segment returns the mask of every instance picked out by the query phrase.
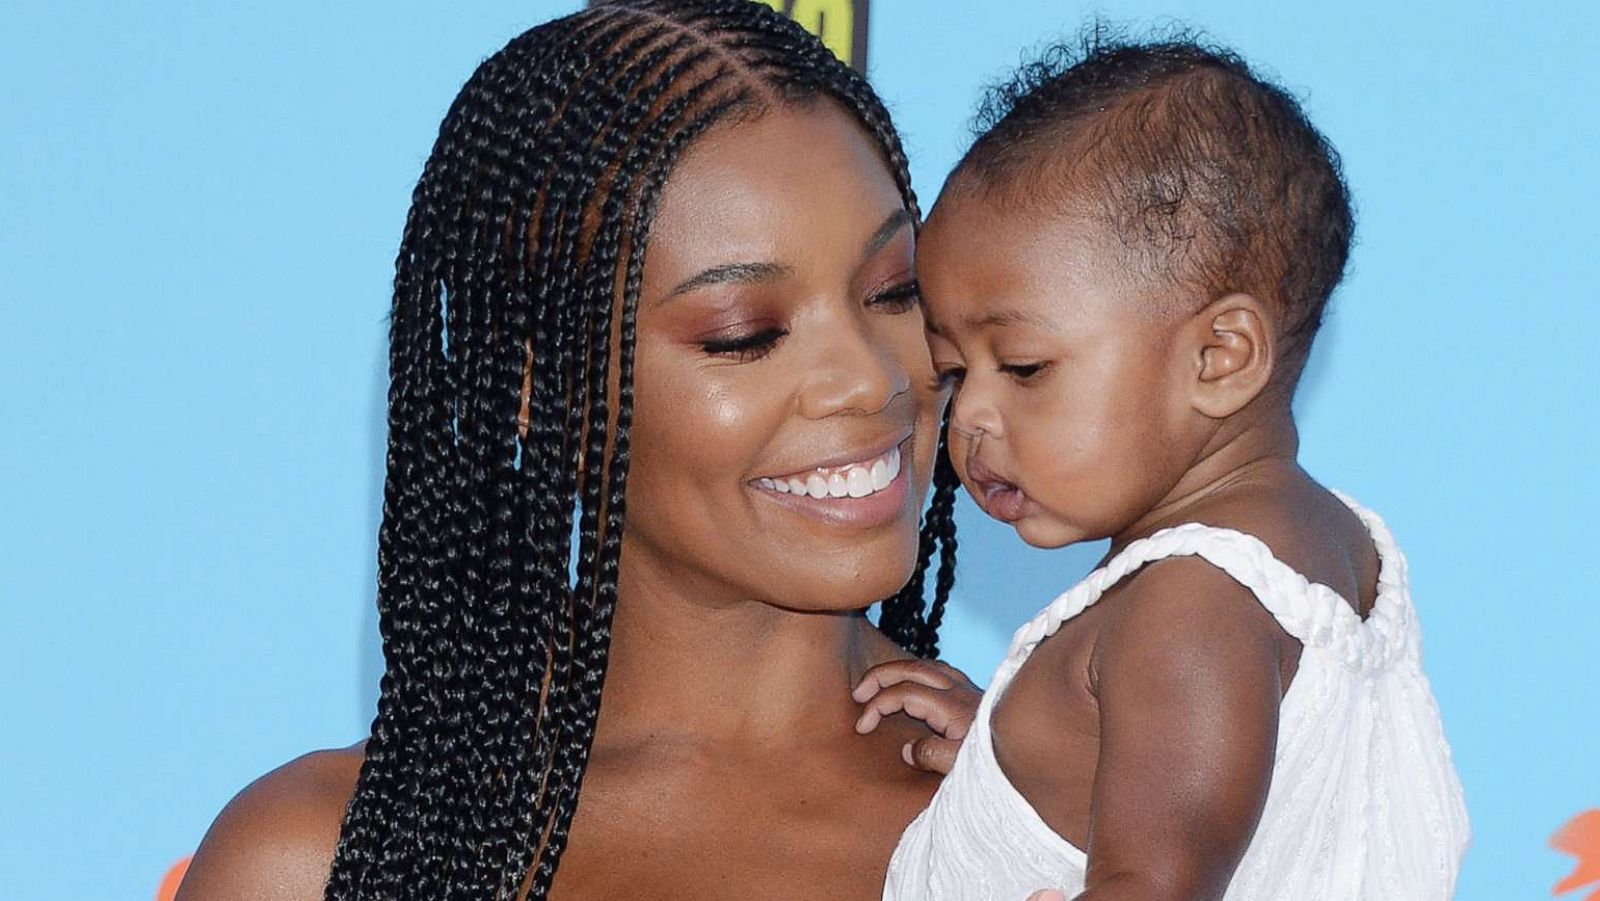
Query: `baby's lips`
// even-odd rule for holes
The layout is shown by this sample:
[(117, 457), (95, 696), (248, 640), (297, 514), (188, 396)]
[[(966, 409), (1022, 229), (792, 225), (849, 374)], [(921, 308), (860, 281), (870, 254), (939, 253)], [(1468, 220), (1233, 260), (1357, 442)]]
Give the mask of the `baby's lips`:
[(966, 462), (967, 475), (970, 480), (980, 484), (985, 492), (994, 486), (1015, 487), (1014, 483), (999, 474), (986, 465), (980, 459), (973, 457)]

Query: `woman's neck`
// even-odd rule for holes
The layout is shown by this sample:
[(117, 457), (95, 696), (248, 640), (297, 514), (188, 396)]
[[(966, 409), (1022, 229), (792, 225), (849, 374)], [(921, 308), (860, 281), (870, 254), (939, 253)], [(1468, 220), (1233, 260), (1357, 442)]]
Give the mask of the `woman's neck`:
[(711, 742), (724, 747), (741, 745), (790, 746), (851, 735), (858, 710), (849, 693), (867, 668), (897, 655), (897, 649), (858, 612), (801, 613), (756, 601), (707, 604), (705, 586), (685, 585), (681, 567), (654, 564), (647, 553), (625, 553), (619, 575), (617, 607), (595, 744), (615, 748), (662, 741)]

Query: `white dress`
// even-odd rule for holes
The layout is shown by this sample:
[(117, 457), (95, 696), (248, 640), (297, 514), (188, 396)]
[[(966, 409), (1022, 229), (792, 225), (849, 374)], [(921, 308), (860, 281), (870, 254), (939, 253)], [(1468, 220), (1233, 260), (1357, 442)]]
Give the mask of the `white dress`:
[(1038, 888), (1064, 889), (1069, 899), (1083, 890), (1087, 855), (1050, 829), (1006, 777), (995, 758), (990, 721), (997, 700), (1038, 643), (1095, 602), (1110, 588), (1151, 561), (1177, 556), (1200, 556), (1252, 591), (1283, 628), (1304, 645), (1297, 671), (1282, 701), (1273, 776), (1261, 820), (1225, 896), (1228, 901), (1437, 901), (1450, 898), (1470, 832), (1463, 797), (1429, 684), (1421, 668), (1419, 630), (1408, 590), (1405, 561), (1380, 518), (1341, 495), (1367, 526), (1381, 559), (1377, 601), (1365, 622), (1333, 589), (1310, 581), (1275, 557), (1261, 540), (1240, 532), (1197, 524), (1180, 525), (1132, 543), (1018, 630), (984, 697), (952, 770), (926, 809), (907, 827), (890, 863), (884, 897), (888, 901), (1023, 901)]

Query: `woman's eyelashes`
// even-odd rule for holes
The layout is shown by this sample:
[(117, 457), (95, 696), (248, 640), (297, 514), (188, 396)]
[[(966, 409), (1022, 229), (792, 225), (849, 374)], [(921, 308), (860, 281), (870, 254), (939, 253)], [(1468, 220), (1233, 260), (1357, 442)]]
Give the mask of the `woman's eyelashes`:
[(906, 313), (920, 305), (920, 287), (915, 280), (909, 280), (886, 288), (871, 295), (866, 302), (868, 306), (890, 313)]
[(788, 333), (786, 329), (775, 327), (768, 327), (753, 331), (705, 339), (701, 341), (701, 348), (707, 355), (727, 358), (740, 362), (751, 362), (761, 359), (771, 353)]
[[(789, 333), (788, 329), (776, 325), (702, 338), (699, 342), (702, 351), (709, 356), (725, 358), (738, 362), (754, 362), (770, 354)], [(897, 284), (872, 294), (865, 302), (868, 307), (893, 315), (908, 312), (919, 306), (919, 289), (915, 280)]]

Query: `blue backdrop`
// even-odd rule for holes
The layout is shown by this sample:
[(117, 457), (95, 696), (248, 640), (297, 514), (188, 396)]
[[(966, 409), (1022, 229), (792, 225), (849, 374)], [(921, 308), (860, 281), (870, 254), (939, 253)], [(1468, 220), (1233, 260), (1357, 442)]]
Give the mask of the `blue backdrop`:
[[(569, 2), (123, 3), (12, 0), (0, 12), (0, 584), (4, 742), (0, 741), (0, 890), (8, 899), (149, 899), (165, 867), (191, 849), (219, 807), (249, 779), (304, 750), (356, 741), (368, 725), (379, 666), (372, 601), (382, 433), (384, 327), (392, 260), (409, 194), (446, 105), (476, 62), (522, 28), (577, 6)], [(1342, 152), (1360, 208), (1360, 243), (1301, 400), (1310, 469), (1384, 513), (1410, 555), (1431, 673), (1468, 794), (1476, 835), (1458, 897), (1480, 901), (1544, 897), (1570, 864), (1544, 843), (1567, 818), (1600, 803), (1600, 681), (1595, 678), (1597, 562), (1587, 532), (1597, 502), (1594, 339), (1600, 334), (1600, 255), (1594, 251), (1597, 5), (1460, 2), (1429, 11), (1381, 0), (1256, 4), (1240, 0), (1128, 0), (1098, 10), (1138, 25), (1177, 16), (1238, 47), (1297, 91)], [(871, 74), (897, 113), (929, 200), (961, 147), (976, 92), (1044, 36), (1075, 30), (1094, 7), (1050, 2), (971, 3), (879, 0), (873, 4)], [(963, 580), (947, 632), (948, 656), (983, 679), (1011, 628), (1082, 572), (1097, 551), (1032, 552), (964, 505)]]

